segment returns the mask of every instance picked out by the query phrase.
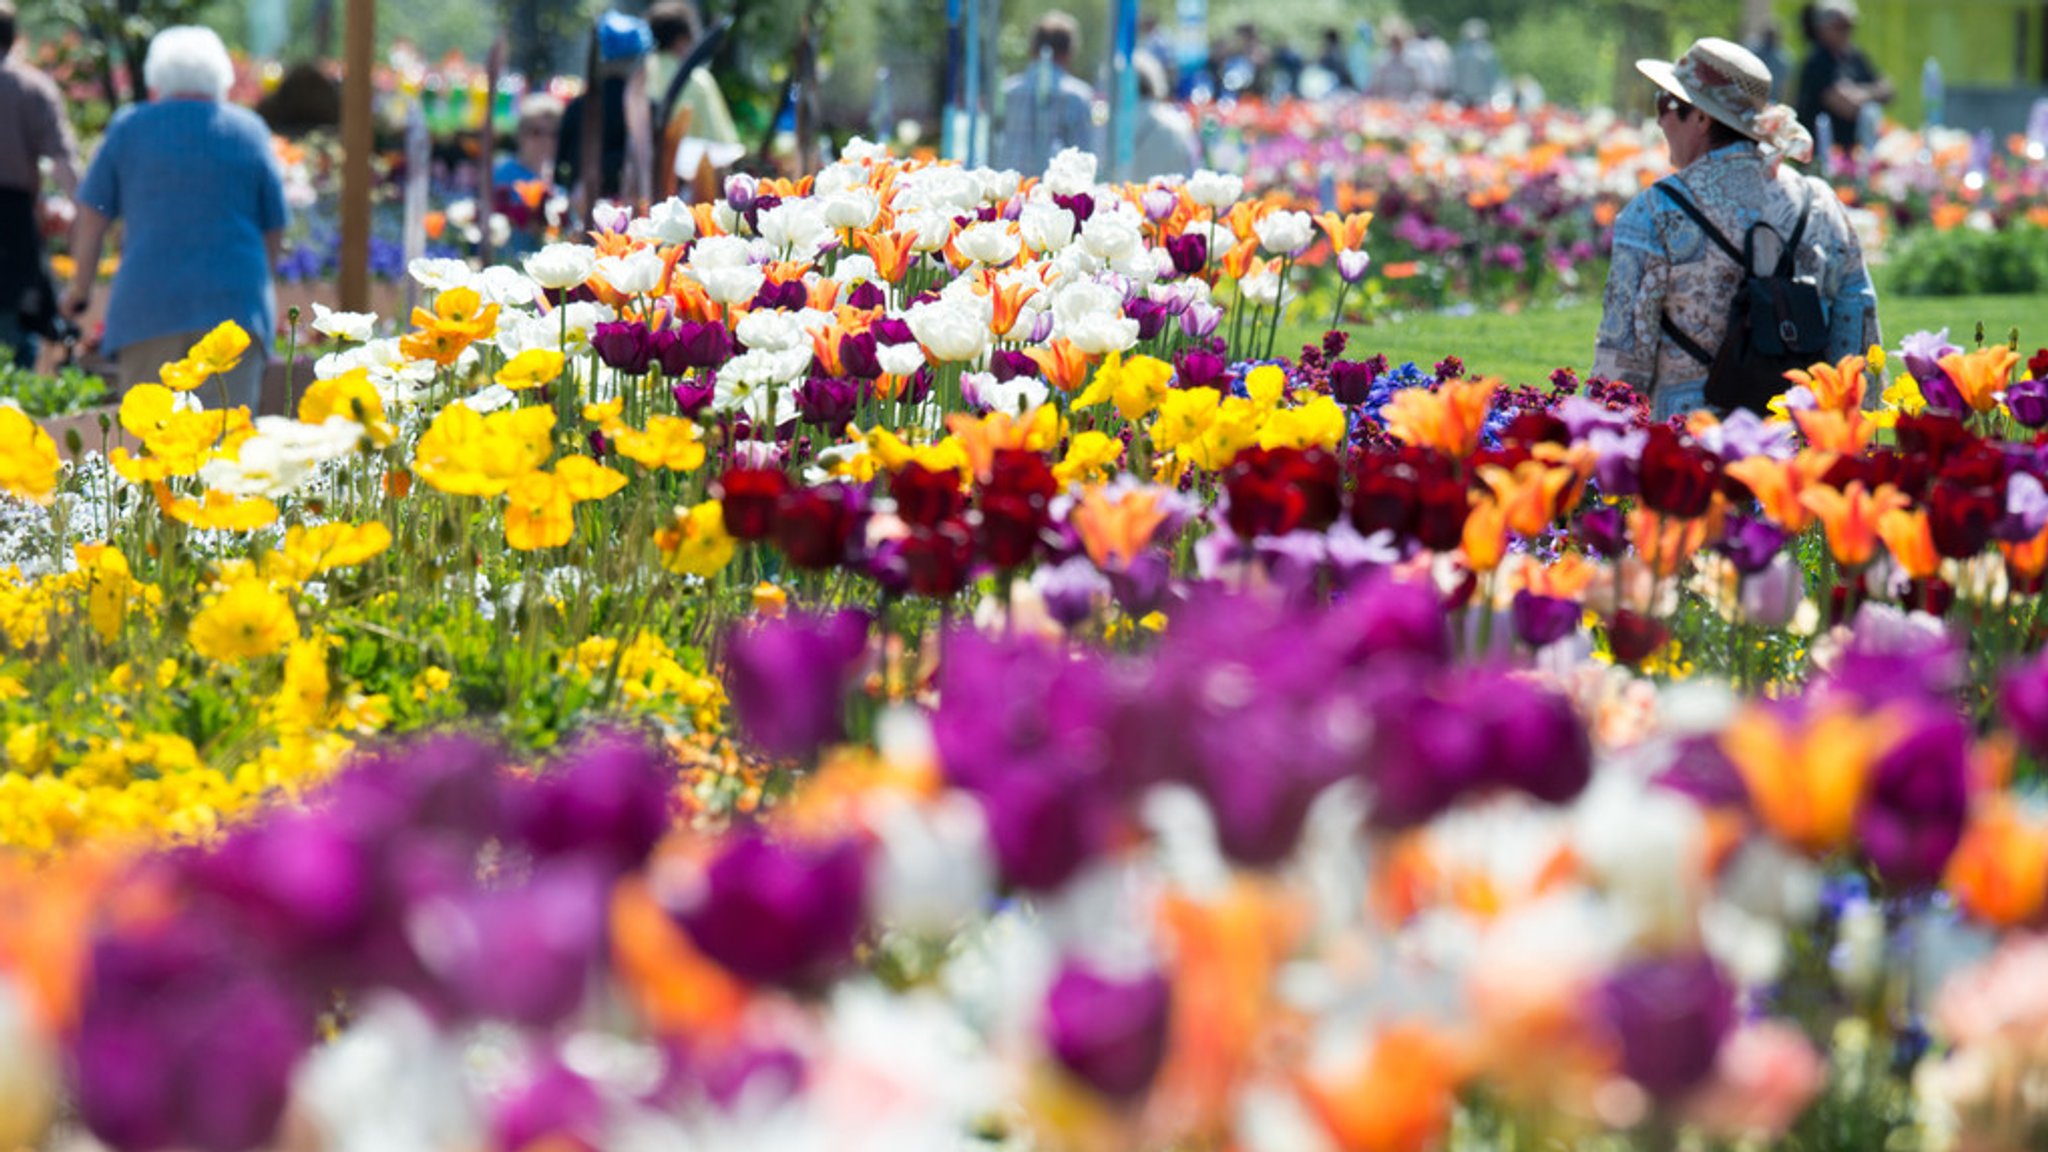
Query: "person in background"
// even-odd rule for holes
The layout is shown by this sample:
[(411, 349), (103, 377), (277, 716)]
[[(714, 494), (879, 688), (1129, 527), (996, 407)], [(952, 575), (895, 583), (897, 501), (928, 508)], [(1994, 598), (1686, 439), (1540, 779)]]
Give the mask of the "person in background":
[(564, 106), (560, 100), (546, 93), (535, 93), (524, 98), (519, 106), (515, 132), (514, 151), (500, 159), (493, 168), (493, 183), (501, 188), (546, 179), (553, 166), (564, 114)]
[(1140, 104), (1133, 132), (1130, 181), (1145, 182), (1159, 177), (1191, 175), (1200, 164), (1200, 146), (1192, 123), (1186, 113), (1172, 102), (1164, 68), (1149, 52), (1141, 51), (1133, 55), (1132, 64), (1137, 74)]
[(1350, 55), (1340, 30), (1334, 27), (1327, 27), (1321, 34), (1319, 51), (1314, 64), (1328, 76), (1331, 91), (1357, 91), (1359, 86), (1351, 70)]
[(1772, 101), (1784, 101), (1793, 78), (1793, 63), (1782, 42), (1780, 26), (1776, 19), (1766, 19), (1759, 23), (1754, 34), (1745, 44), (1768, 68), (1772, 77)]
[(646, 63), (655, 41), (646, 20), (611, 10), (600, 17), (597, 28), (599, 107), (598, 178), (594, 189), (582, 189), (587, 91), (571, 100), (565, 110), (554, 165), (556, 183), (571, 193), (581, 212), (597, 199), (645, 200), (651, 196), (651, 104), (648, 92)]
[(1502, 85), (1502, 70), (1498, 55), (1490, 39), (1489, 28), (1484, 20), (1470, 19), (1462, 25), (1460, 42), (1453, 54), (1452, 67), (1452, 96), (1467, 107), (1481, 107), (1491, 104)]
[(40, 162), (50, 160), (52, 177), (66, 196), (75, 196), (78, 182), (76, 147), (60, 93), (50, 77), (15, 57), (12, 51), (17, 33), (16, 11), (10, 0), (0, 0), (0, 362), (32, 368), (38, 352), (37, 330), (45, 326), (57, 310), (45, 259), (40, 213), (43, 178)]
[[(1596, 341), (1594, 374), (1628, 383), (1651, 400), (1653, 419), (1662, 420), (1701, 408), (1710, 365), (1728, 333), (1731, 303), (1749, 272), (1722, 250), (1680, 204), (1680, 196), (1737, 248), (1760, 221), (1785, 241), (1794, 235), (1801, 211), (1809, 213), (1792, 268), (1796, 276), (1816, 283), (1829, 322), (1827, 361), (1833, 362), (1880, 343), (1876, 296), (1857, 237), (1841, 201), (1824, 181), (1776, 167), (1778, 160), (1810, 158), (1810, 147), (1791, 108), (1769, 101), (1770, 77), (1765, 64), (1746, 49), (1725, 39), (1697, 40), (1677, 62), (1642, 60), (1636, 66), (1659, 87), (1658, 118), (1677, 174), (1639, 193), (1616, 218), (1605, 306)], [(1759, 236), (1762, 258), (1774, 260), (1776, 248)]]
[[(123, 221), (121, 260), (111, 290), (100, 349), (115, 356), (123, 389), (159, 379), (163, 365), (184, 359), (190, 347), (223, 321), (235, 321), (252, 339), (236, 368), (220, 377), (228, 404), (256, 409), (276, 327), (272, 272), (288, 217), (281, 173), (268, 129), (255, 112), (223, 102), (234, 76), (226, 47), (210, 28), (183, 26), (164, 29), (150, 43), (142, 69), (151, 102), (124, 107), (112, 120), (78, 190), (78, 214), (70, 244), (77, 266), (63, 304), (66, 315), (81, 316), (91, 302), (99, 259), (110, 222)], [(209, 381), (206, 403), (218, 404)]]
[[(684, 191), (696, 190), (692, 200), (706, 200), (722, 185), (721, 172), (742, 157), (745, 150), (729, 108), (708, 67), (693, 67), (667, 123), (655, 125), (660, 153), (656, 168), (661, 177), (678, 176)], [(660, 0), (647, 11), (656, 50), (648, 65), (648, 93), (658, 108), (666, 98), (678, 70), (703, 38), (703, 25), (693, 0)]]
[(1079, 40), (1079, 24), (1071, 15), (1057, 10), (1046, 13), (1033, 28), (1030, 49), (1033, 63), (1004, 83), (1002, 121), (992, 159), (993, 166), (1029, 175), (1042, 174), (1053, 157), (1068, 147), (1078, 148), (1102, 155), (1101, 135), (1094, 120), (1095, 89), (1070, 71)]
[(1414, 38), (1409, 47), (1423, 94), (1433, 99), (1442, 99), (1450, 94), (1452, 79), (1452, 51), (1439, 33), (1433, 19), (1425, 17), (1416, 21)]
[(1368, 91), (1374, 96), (1386, 99), (1406, 101), (1424, 93), (1422, 78), (1411, 39), (1413, 31), (1405, 21), (1397, 17), (1388, 19), (1382, 30), (1383, 47), (1372, 68), (1372, 77)]
[(1866, 55), (1853, 44), (1854, 27), (1860, 15), (1854, 0), (1822, 0), (1813, 7), (1810, 32), (1814, 44), (1800, 71), (1798, 112), (1800, 120), (1817, 140), (1831, 140), (1835, 148), (1853, 150), (1874, 140), (1883, 106), (1895, 96), (1892, 83), (1880, 75)]

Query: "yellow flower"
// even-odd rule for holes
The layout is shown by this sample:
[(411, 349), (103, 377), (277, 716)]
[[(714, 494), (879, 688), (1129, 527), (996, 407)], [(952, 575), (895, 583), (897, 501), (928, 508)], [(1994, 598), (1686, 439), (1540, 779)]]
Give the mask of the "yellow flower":
[(61, 466), (54, 441), (42, 428), (17, 408), (0, 408), (0, 488), (16, 496), (46, 505), (53, 499)]
[(520, 353), (504, 364), (494, 377), (495, 382), (515, 391), (534, 388), (548, 383), (559, 377), (564, 368), (565, 358), (561, 352), (543, 348), (533, 348)]
[(665, 468), (672, 471), (687, 472), (703, 465), (706, 455), (697, 426), (688, 419), (671, 416), (657, 416), (652, 418), (644, 432), (621, 426), (612, 433), (614, 444), (620, 454), (646, 468)]
[(233, 321), (223, 321), (189, 349), (187, 360), (207, 375), (223, 374), (233, 369), (251, 345), (251, 336)]
[(1099, 479), (1105, 473), (1114, 468), (1123, 455), (1124, 447), (1121, 441), (1102, 432), (1092, 430), (1078, 433), (1073, 439), (1064, 458), (1053, 470), (1054, 477), (1063, 487), (1078, 481), (1086, 483)]
[(672, 572), (709, 578), (721, 571), (733, 558), (736, 541), (724, 529), (721, 501), (709, 500), (688, 509), (677, 509), (670, 526), (656, 531), (655, 541), (665, 567)]
[(548, 472), (533, 471), (519, 478), (510, 487), (505, 515), (505, 532), (508, 545), (517, 550), (529, 551), (566, 544), (574, 531), (573, 500), (567, 485)]
[(1343, 439), (1348, 428), (1344, 409), (1331, 396), (1317, 394), (1298, 407), (1273, 411), (1258, 432), (1258, 445), (1268, 449), (1281, 447), (1334, 449)]
[(1881, 397), (1884, 403), (1906, 415), (1916, 415), (1924, 409), (1926, 402), (1917, 382), (1912, 376), (1903, 374), (1884, 389)]
[(210, 377), (204, 365), (189, 359), (163, 363), (159, 371), (159, 378), (163, 386), (174, 392), (184, 393), (194, 391)]
[(103, 639), (112, 640), (118, 636), (125, 621), (129, 599), (136, 586), (126, 556), (118, 549), (104, 545), (79, 545), (74, 550), (80, 569), (90, 581), (88, 613), (95, 630)]
[(325, 636), (317, 635), (291, 643), (285, 657), (282, 682), (273, 701), (272, 713), (277, 723), (284, 727), (303, 731), (321, 723), (326, 716), (331, 688), (327, 659), (330, 642)]
[(337, 417), (362, 425), (375, 447), (384, 448), (396, 438), (396, 430), (388, 421), (381, 396), (369, 379), (367, 369), (357, 368), (345, 373), (316, 382), (307, 389), (300, 402), (299, 419), (304, 423), (318, 425)]
[(442, 291), (435, 299), (433, 313), (415, 307), (411, 321), (419, 331), (402, 338), (400, 351), (410, 358), (430, 360), (444, 367), (452, 364), (470, 344), (494, 334), (500, 306), (494, 303), (485, 305), (476, 291), (465, 286)]
[(1259, 407), (1269, 409), (1275, 407), (1283, 397), (1286, 384), (1285, 372), (1276, 365), (1266, 364), (1253, 368), (1246, 374), (1245, 385), (1248, 396)]
[(1178, 452), (1178, 456), (1199, 467), (1219, 471), (1229, 466), (1239, 452), (1257, 442), (1262, 412), (1255, 401), (1231, 396), (1222, 402), (1214, 419), (1195, 443)]
[(591, 458), (579, 455), (570, 455), (557, 462), (554, 471), (556, 477), (575, 502), (582, 502), (602, 499), (622, 489), (627, 484), (627, 477), (622, 473), (599, 464)]
[(250, 531), (273, 524), (279, 515), (275, 503), (260, 497), (239, 498), (217, 490), (208, 490), (201, 501), (179, 498), (170, 501), (163, 510), (173, 519), (196, 528), (208, 530)]
[(415, 681), (412, 691), (413, 700), (417, 703), (425, 703), (430, 698), (445, 693), (452, 683), (452, 676), (446, 669), (435, 666), (430, 666), (421, 670)]
[(504, 493), (517, 480), (541, 467), (551, 451), (549, 436), (554, 426), (553, 410), (543, 407), (514, 408), (484, 415), (458, 402), (444, 407), (416, 444), (413, 468), (425, 482), (441, 491), (459, 495), (494, 496)]
[(189, 636), (194, 649), (207, 659), (236, 662), (268, 656), (301, 636), (289, 599), (260, 580), (249, 579), (236, 582), (199, 612), (190, 625)]
[(370, 521), (357, 525), (337, 521), (310, 527), (294, 526), (286, 532), (282, 556), (286, 569), (294, 579), (303, 580), (336, 568), (350, 567), (364, 562), (386, 551), (392, 543), (390, 531), (382, 521)]
[(1207, 387), (1173, 391), (1161, 400), (1151, 431), (1152, 444), (1161, 452), (1170, 452), (1197, 441), (1215, 421), (1222, 397), (1216, 390)]
[(1152, 357), (1138, 355), (1125, 362), (1120, 353), (1112, 352), (1097, 369), (1088, 387), (1073, 403), (1074, 409), (1082, 409), (1109, 401), (1114, 403), (1120, 415), (1127, 421), (1136, 421), (1156, 408), (1168, 391), (1168, 383), (1173, 371), (1170, 364)]

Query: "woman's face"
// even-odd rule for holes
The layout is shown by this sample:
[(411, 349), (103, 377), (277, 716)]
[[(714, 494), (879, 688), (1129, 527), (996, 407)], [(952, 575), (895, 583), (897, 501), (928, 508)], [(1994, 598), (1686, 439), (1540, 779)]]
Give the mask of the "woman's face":
[(1711, 124), (1711, 119), (1694, 106), (1667, 92), (1660, 92), (1657, 98), (1658, 124), (1665, 136), (1672, 165), (1676, 168), (1684, 168), (1704, 154)]

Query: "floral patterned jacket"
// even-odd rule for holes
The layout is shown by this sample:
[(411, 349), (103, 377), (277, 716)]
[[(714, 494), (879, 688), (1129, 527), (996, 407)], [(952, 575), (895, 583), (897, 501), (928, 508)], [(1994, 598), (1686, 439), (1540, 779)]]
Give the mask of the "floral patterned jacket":
[[(1663, 334), (1659, 319), (1665, 315), (1704, 350), (1718, 349), (1725, 335), (1730, 303), (1745, 274), (1668, 196), (1652, 187), (1644, 190), (1617, 217), (1602, 321), (1598, 333), (1594, 373), (1631, 384), (1649, 396), (1658, 420), (1701, 407), (1707, 368)], [(1816, 281), (1830, 321), (1829, 360), (1860, 353), (1881, 340), (1876, 311), (1876, 297), (1856, 234), (1839, 199), (1824, 181), (1782, 168), (1773, 179), (1756, 144), (1745, 141), (1712, 151), (1672, 178), (1683, 193), (1738, 247), (1753, 224), (1763, 219), (1782, 237), (1791, 236), (1806, 188), (1812, 189), (1813, 207), (1795, 264), (1796, 275)], [(1776, 245), (1760, 232), (1758, 242), (1760, 269), (1776, 259)]]

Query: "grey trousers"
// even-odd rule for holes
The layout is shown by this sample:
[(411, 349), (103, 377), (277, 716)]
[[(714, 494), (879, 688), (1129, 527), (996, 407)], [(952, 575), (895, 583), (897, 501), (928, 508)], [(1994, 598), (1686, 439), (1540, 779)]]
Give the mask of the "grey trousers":
[[(207, 334), (205, 329), (156, 337), (125, 346), (116, 355), (122, 393), (138, 384), (160, 382), (162, 365), (184, 359), (192, 346)], [(247, 406), (252, 417), (257, 414), (267, 360), (262, 342), (253, 342), (234, 369), (221, 378), (209, 379), (196, 392), (198, 398), (209, 410), (221, 407), (221, 387), (224, 379), (228, 395), (227, 406)]]

